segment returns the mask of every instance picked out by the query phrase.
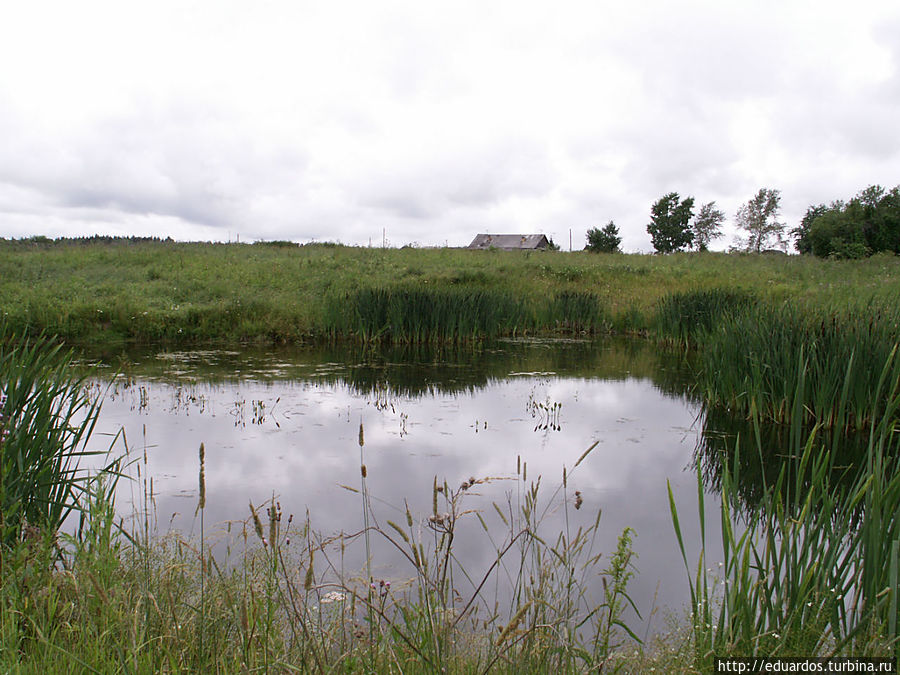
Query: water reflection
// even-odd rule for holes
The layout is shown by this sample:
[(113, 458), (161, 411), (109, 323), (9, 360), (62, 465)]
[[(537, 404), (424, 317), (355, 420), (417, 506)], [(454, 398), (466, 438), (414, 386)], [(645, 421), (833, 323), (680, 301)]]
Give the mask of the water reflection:
[[(419, 523), (427, 524), (435, 477), (454, 487), (474, 477), (480, 482), (465, 497), (491, 527), (503, 528), (492, 504), (512, 505), (527, 473), (527, 484), (540, 479), (546, 502), (546, 524), (554, 536), (561, 526), (562, 470), (567, 466), (569, 499), (578, 491), (584, 507), (569, 511), (570, 528), (588, 527), (602, 509), (600, 550), (611, 554), (624, 527), (635, 529), (638, 575), (632, 582), (632, 595), (646, 616), (656, 606), (682, 607), (686, 599), (686, 582), (671, 523), (666, 484), (671, 481), (687, 539), (696, 543), (696, 478), (689, 470), (699, 438), (697, 402), (690, 393), (690, 372), (681, 359), (633, 341), (555, 342), (519, 340), (468, 351), (403, 348), (346, 351), (324, 348), (311, 350), (181, 351), (152, 350), (128, 355), (96, 355), (89, 359), (116, 378), (96, 384), (109, 387), (98, 426), (110, 434), (123, 427), (131, 449), (154, 481), (154, 508), (159, 529), (173, 527), (196, 535), (198, 448), (202, 441), (206, 449), (206, 524), (225, 523), (248, 516), (248, 502), (258, 505), (276, 495), (286, 514), (309, 514), (314, 528), (326, 535), (359, 530), (361, 522), (359, 430), (364, 425), (367, 481), (379, 523), (403, 519), (407, 503)], [(496, 552), (474, 518), (462, 530), (457, 553), (475, 573), (488, 567)], [(399, 575), (397, 555), (384, 545), (374, 551), (378, 577)], [(596, 448), (575, 471), (571, 470), (582, 453), (596, 441)], [(716, 502), (707, 500), (707, 522), (715, 522)], [(127, 511), (134, 484), (119, 503)], [(363, 567), (359, 553), (347, 565)]]
[(837, 495), (847, 490), (856, 482), (860, 470), (865, 468), (868, 454), (869, 434), (865, 433), (780, 424), (761, 425), (722, 409), (704, 407), (701, 417), (701, 433), (694, 457), (694, 467), (700, 470), (706, 490), (721, 494), (723, 475), (726, 468), (733, 480), (737, 508), (748, 514), (758, 507), (767, 486), (772, 486), (782, 476), (786, 506), (797, 506), (792, 490), (804, 493), (809, 486), (814, 465), (810, 462), (801, 467), (800, 459), (807, 443), (811, 443), (812, 456), (817, 457), (830, 450), (826, 475)]

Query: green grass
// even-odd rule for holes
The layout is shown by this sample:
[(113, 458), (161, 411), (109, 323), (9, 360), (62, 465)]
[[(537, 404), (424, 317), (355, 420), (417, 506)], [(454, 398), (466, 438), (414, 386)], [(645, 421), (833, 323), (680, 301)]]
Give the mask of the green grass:
[(661, 256), (547, 252), (470, 251), (454, 249), (374, 249), (327, 245), (295, 247), (159, 242), (127, 242), (42, 244), (0, 240), (0, 305), (11, 327), (36, 333), (44, 329), (71, 342), (159, 341), (190, 342), (230, 341), (301, 342), (329, 337), (337, 327), (352, 334), (361, 332), (351, 316), (335, 316), (335, 304), (371, 293), (433, 293), (445, 299), (456, 293), (471, 297), (512, 298), (525, 317), (519, 321), (500, 311), (500, 333), (602, 330), (645, 332), (653, 329), (659, 300), (670, 293), (723, 288), (750, 293), (768, 303), (779, 303), (789, 298), (810, 307), (846, 307), (900, 296), (900, 258), (878, 256), (862, 261), (831, 261), (808, 258), (706, 253)]
[[(772, 656), (849, 654), (891, 656), (896, 646), (900, 583), (900, 518), (900, 436), (896, 422), (900, 398), (900, 374), (888, 362), (877, 380), (874, 395), (884, 402), (869, 432), (865, 452), (849, 463), (844, 455), (840, 437), (824, 435), (820, 425), (805, 433), (805, 416), (796, 410), (790, 424), (790, 440), (773, 481), (765, 481), (750, 504), (742, 487), (742, 453), (756, 454), (761, 462), (773, 460), (759, 433), (760, 417), (753, 419), (753, 433), (733, 439), (719, 459), (723, 566), (710, 575), (704, 549), (693, 564), (682, 542), (681, 521), (670, 490), (672, 517), (687, 572), (691, 595), (695, 662), (704, 668), (712, 668), (712, 657), (731, 654)], [(701, 538), (705, 543), (704, 481), (698, 464), (698, 495)]]
[[(456, 344), (498, 335), (607, 331), (648, 332), (695, 349), (701, 365), (697, 390), (708, 412), (750, 420), (751, 430), (724, 444), (711, 474), (722, 493), (723, 566), (716, 579), (708, 577), (704, 550), (696, 562), (682, 544), (693, 613), (661, 647), (636, 647), (622, 618), (635, 565), (627, 529), (616, 552), (594, 550), (600, 512), (591, 527), (570, 531), (568, 513), (581, 504), (572, 484), (575, 463), (551, 493), (521, 465), (505, 502), (472, 506), (478, 486), (494, 479), (474, 476), (457, 487), (435, 477), (431, 512), (381, 522), (367, 491), (363, 433), (360, 438), (362, 530), (329, 538), (316, 533), (311, 522), (284, 522), (275, 498), (265, 511), (253, 508), (241, 529), (240, 563), (220, 566), (207, 543), (156, 537), (146, 525), (153, 494), (145, 473), (143, 510), (128, 536), (114, 527), (111, 484), (117, 474), (86, 479), (73, 470), (94, 414), (66, 360), (44, 342), (4, 341), (1, 361), (3, 394), (3, 573), (0, 577), (0, 668), (20, 672), (232, 671), (415, 672), (643, 672), (652, 664), (689, 673), (708, 668), (713, 655), (888, 654), (896, 647), (900, 581), (900, 453), (900, 360), (897, 349), (900, 267), (897, 258), (878, 256), (862, 261), (706, 254), (643, 256), (435, 250), (375, 250), (319, 245), (299, 248), (150, 242), (62, 245), (3, 241), (0, 245), (0, 299), (10, 335), (33, 335), (49, 328), (68, 340), (295, 341), (343, 338), (372, 342)], [(409, 562), (403, 585), (344, 570), (344, 549), (365, 543), (367, 561), (374, 541), (390, 546)], [(783, 425), (789, 457), (752, 492), (741, 487), (747, 452), (771, 463), (762, 427), (773, 420)], [(454, 554), (466, 536), (497, 553), (488, 570), (466, 570)], [(60, 518), (73, 508), (84, 515), (73, 537), (56, 542)], [(856, 428), (868, 435), (862, 452), (846, 455), (846, 432)], [(550, 508), (566, 515), (562, 532), (544, 531)], [(697, 463), (701, 531), (705, 540), (702, 467)], [(671, 513), (680, 544), (682, 514)], [(598, 597), (588, 579), (605, 579)]]
[(788, 423), (798, 414), (808, 423), (819, 423), (829, 428), (862, 430), (874, 424), (883, 410), (883, 401), (876, 391), (885, 368), (895, 378), (900, 371), (900, 361), (895, 357), (900, 325), (900, 309), (895, 305), (829, 312), (801, 307), (794, 303), (777, 306), (755, 306), (726, 316), (701, 340), (698, 385), (699, 395), (710, 405), (726, 409), (749, 418), (757, 412), (767, 422)]
[(709, 288), (667, 294), (659, 300), (656, 311), (656, 327), (657, 337), (664, 342), (673, 342), (677, 345), (693, 347), (703, 344), (716, 329), (725, 321), (735, 316), (741, 315), (757, 303), (756, 297), (748, 291), (741, 291), (724, 288)]
[[(88, 395), (83, 378), (74, 374), (71, 353), (43, 338), (8, 338), (0, 321), (0, 546), (7, 546), (31, 533), (54, 534), (71, 511), (79, 508), (81, 497), (89, 491), (88, 478), (79, 468), (79, 460), (88, 453), (83, 447), (90, 436), (99, 411), (99, 403)], [(0, 553), (0, 571), (4, 563)]]

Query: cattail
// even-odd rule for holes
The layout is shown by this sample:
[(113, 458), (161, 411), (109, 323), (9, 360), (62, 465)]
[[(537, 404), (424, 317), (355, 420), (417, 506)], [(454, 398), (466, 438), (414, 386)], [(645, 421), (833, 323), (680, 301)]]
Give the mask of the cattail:
[(204, 509), (205, 507), (206, 496), (205, 473), (205, 447), (203, 443), (201, 443), (199, 449), (199, 461), (200, 465), (199, 478), (199, 509)]
[(359, 430), (358, 443), (360, 447), (364, 447), (364, 431), (363, 424), (364, 423), (360, 422)]
[(361, 474), (362, 478), (366, 478), (367, 476), (367, 468), (365, 464), (361, 464)]
[(274, 545), (277, 540), (277, 531), (278, 515), (275, 505), (269, 508), (269, 541)]
[(310, 548), (310, 558), (309, 565), (307, 569), (304, 581), (304, 591), (311, 591), (314, 581), (314, 569), (313, 565), (314, 559), (314, 550)]

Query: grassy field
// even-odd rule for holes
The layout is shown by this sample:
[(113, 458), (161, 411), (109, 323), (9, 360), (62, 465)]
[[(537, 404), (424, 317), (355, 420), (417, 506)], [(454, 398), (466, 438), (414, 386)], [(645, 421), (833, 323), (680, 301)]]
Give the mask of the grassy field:
[(789, 299), (806, 306), (842, 308), (900, 297), (900, 257), (877, 256), (863, 261), (832, 261), (796, 256), (766, 256), (708, 253), (661, 256), (547, 252), (472, 251), (452, 249), (368, 249), (323, 244), (298, 247), (163, 242), (78, 244), (1, 241), (0, 246), (0, 305), (11, 329), (46, 330), (72, 342), (167, 341), (247, 341), (302, 342), (330, 336), (370, 337), (379, 331), (356, 321), (365, 312), (363, 295), (373, 292), (416, 293), (427, 301), (430, 292), (468, 306), (478, 297), (488, 311), (497, 311), (502, 332), (520, 334), (588, 328), (595, 331), (640, 332), (653, 329), (659, 299), (674, 292), (723, 287), (747, 291), (775, 304)]
[[(349, 248), (338, 246), (0, 242), (0, 506), (0, 670), (19, 672), (592, 672), (710, 672), (714, 655), (891, 655), (896, 648), (900, 615), (900, 355), (896, 354), (900, 322), (900, 258), (878, 256), (862, 261), (831, 261), (801, 257), (705, 254), (634, 256), (578, 253)], [(277, 503), (254, 509), (240, 528), (245, 544), (238, 565), (220, 568), (204, 537), (204, 453), (198, 455), (200, 539), (156, 538), (147, 524), (154, 494), (144, 469), (143, 509), (123, 531), (114, 522), (112, 471), (102, 481), (74, 472), (67, 462), (94, 419), (68, 361), (52, 343), (22, 338), (44, 331), (74, 343), (122, 344), (126, 341), (247, 342), (367, 341), (464, 343), (502, 334), (636, 332), (697, 353), (697, 387), (706, 415), (737, 415), (754, 431), (722, 443), (698, 465), (699, 525), (705, 540), (703, 474), (713, 474), (721, 497), (723, 566), (710, 575), (704, 551), (672, 550), (685, 566), (692, 613), (675, 621), (673, 632), (639, 646), (622, 619), (634, 566), (627, 528), (616, 551), (593, 550), (600, 514), (588, 530), (544, 532), (546, 509), (579, 509), (581, 496), (566, 485), (590, 447), (554, 488), (516, 466), (516, 489), (485, 513), (468, 508), (467, 490), (488, 479), (473, 477), (458, 487), (434, 480), (432, 512), (379, 521), (366, 485), (364, 429), (358, 435), (361, 531), (325, 539), (311, 523), (283, 520)], [(344, 572), (344, 546), (369, 546), (371, 537), (387, 541), (409, 560), (409, 583), (393, 590), (367, 570)], [(775, 422), (790, 441), (778, 469), (748, 500), (741, 473), (748, 457), (771, 458), (761, 426)], [(474, 533), (498, 556), (487, 571), (464, 570), (452, 551)], [(70, 509), (83, 516), (74, 537), (58, 537), (59, 517)], [(847, 435), (861, 429), (867, 441), (855, 460), (846, 455)], [(669, 493), (676, 539), (691, 515), (677, 512)], [(506, 587), (511, 601), (501, 607), (486, 589)], [(602, 595), (592, 598), (588, 580), (602, 578)]]

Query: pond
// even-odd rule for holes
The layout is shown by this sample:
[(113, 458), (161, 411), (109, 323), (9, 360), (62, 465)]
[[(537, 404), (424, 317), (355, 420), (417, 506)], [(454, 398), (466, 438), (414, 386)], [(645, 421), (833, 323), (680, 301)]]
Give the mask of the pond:
[[(406, 506), (420, 524), (431, 515), (434, 481), (454, 489), (473, 478), (477, 481), (464, 496), (470, 514), (456, 554), (479, 577), (497, 554), (474, 513), (479, 512), (489, 529), (505, 529), (492, 502), (506, 513), (520, 504), (524, 486), (540, 480), (545, 534), (590, 526), (602, 510), (595, 551), (604, 553), (597, 571), (603, 570), (624, 528), (633, 528), (636, 574), (628, 589), (644, 618), (631, 620), (637, 633), (658, 625), (665, 609), (684, 611), (688, 600), (686, 574), (673, 529), (666, 483), (671, 483), (693, 565), (699, 552), (695, 455), (701, 444), (700, 403), (690, 393), (690, 371), (681, 358), (639, 341), (509, 340), (469, 350), (325, 348), (173, 351), (160, 348), (94, 359), (101, 373), (92, 386), (106, 394), (96, 432), (112, 436), (122, 430), (133, 464), (130, 472), (141, 479), (120, 484), (117, 507), (126, 518), (142, 511), (141, 483), (152, 477), (151, 513), (155, 531), (199, 535), (198, 498), (199, 446), (204, 443), (206, 492), (205, 533), (214, 540), (233, 539), (249, 515), (249, 502), (259, 507), (273, 498), (298, 521), (309, 518), (312, 529), (325, 536), (362, 529), (361, 463), (366, 465), (366, 486), (377, 523), (404, 522)], [(375, 578), (401, 578), (412, 574), (395, 551), (383, 541), (371, 552)], [(706, 498), (707, 540), (717, 544), (718, 499)], [(347, 553), (347, 567), (363, 568), (364, 552)], [(563, 468), (569, 508), (563, 507)]]

